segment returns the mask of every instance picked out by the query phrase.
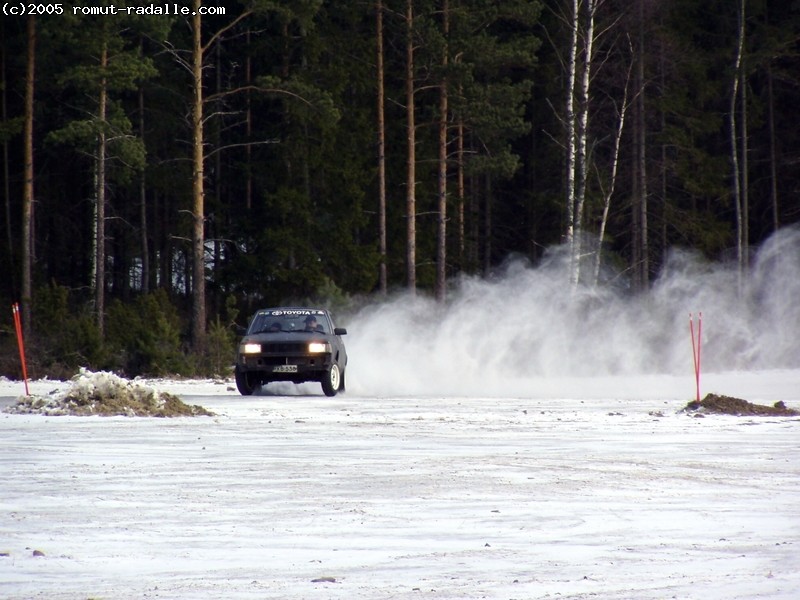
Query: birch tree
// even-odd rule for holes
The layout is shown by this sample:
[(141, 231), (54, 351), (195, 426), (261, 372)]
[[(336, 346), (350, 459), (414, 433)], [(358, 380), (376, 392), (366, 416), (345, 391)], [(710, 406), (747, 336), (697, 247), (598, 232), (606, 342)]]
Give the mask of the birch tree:
[(626, 115), (629, 106), (628, 99), (629, 86), (631, 75), (631, 69), (629, 65), (625, 80), (622, 100), (619, 105), (617, 127), (614, 139), (608, 187), (602, 191), (603, 201), (603, 208), (597, 238), (597, 250), (595, 255), (594, 270), (592, 280), (595, 287), (599, 282), (599, 278), (602, 259), (602, 248), (609, 216), (611, 202), (616, 186), (619, 163), (620, 147), (623, 134)]
[(738, 7), (738, 26), (737, 45), (732, 73), (729, 112), (729, 124), (730, 150), (732, 174), (733, 200), (736, 218), (736, 238), (737, 260), (740, 284), (745, 266), (744, 247), (744, 220), (742, 200), (742, 172), (739, 161), (737, 135), (736, 109), (739, 87), (742, 83), (742, 67), (745, 33), (745, 0), (740, 0)]
[(583, 43), (583, 57), (575, 144), (577, 148), (577, 153), (575, 165), (576, 173), (574, 178), (575, 184), (575, 207), (573, 212), (572, 277), (573, 284), (577, 284), (580, 279), (580, 271), (582, 256), (583, 219), (586, 196), (588, 159), (587, 152), (589, 129), (590, 88), (592, 71), (595, 34), (594, 29), (597, 0), (584, 0), (585, 20), (582, 37)]
[[(582, 252), (583, 218), (586, 192), (587, 164), (587, 149), (589, 126), (590, 86), (591, 81), (594, 40), (594, 24), (597, 0), (583, 0), (583, 4), (577, 0), (572, 0), (569, 18), (570, 38), (569, 57), (567, 65), (567, 80), (565, 118), (567, 232), (566, 237), (570, 251), (570, 282), (574, 287), (579, 283)], [(577, 113), (575, 107), (577, 95), (578, 106)]]
[(575, 212), (576, 192), (575, 182), (576, 164), (576, 149), (575, 90), (578, 66), (579, 22), (580, 17), (579, 0), (572, 0), (570, 19), (568, 23), (570, 30), (569, 58), (567, 65), (567, 86), (565, 94), (566, 103), (565, 110), (565, 143), (566, 155), (565, 165), (566, 175), (565, 196), (567, 212), (567, 224), (566, 239), (570, 249), (570, 282), (576, 286), (578, 282), (579, 268), (577, 262), (577, 256), (575, 224), (576, 218)]
[[(622, 136), (628, 107), (628, 83), (630, 79), (630, 66), (625, 81), (621, 103), (614, 102), (616, 122), (614, 133), (607, 136), (591, 132), (611, 121), (604, 121), (593, 127), (591, 115), (595, 102), (592, 83), (595, 77), (596, 48), (600, 39), (616, 26), (618, 18), (611, 14), (599, 28), (598, 16), (604, 0), (583, 0), (571, 2), (571, 11), (561, 17), (571, 33), (567, 61), (565, 65), (567, 85), (565, 95), (566, 103), (563, 121), (565, 134), (564, 149), (565, 153), (566, 209), (567, 214), (566, 237), (569, 253), (569, 280), (573, 288), (579, 284), (583, 276), (582, 269), (585, 258), (594, 254), (594, 262), (586, 276), (587, 280), (597, 283), (601, 261), (600, 252), (608, 221), (611, 201), (616, 185)], [(586, 238), (585, 223), (590, 186), (589, 176), (593, 170), (597, 172), (602, 204), (596, 252), (583, 251)], [(603, 173), (590, 152), (591, 145), (606, 137), (613, 139), (608, 174)]]
[(749, 267), (749, 256), (748, 252), (749, 244), (749, 155), (747, 77), (746, 57), (744, 53), (745, 43), (746, 5), (745, 0), (741, 0), (739, 8), (740, 18), (738, 35), (740, 39), (741, 57), (739, 68), (740, 89), (740, 138), (741, 160), (741, 208), (742, 268), (746, 271)]

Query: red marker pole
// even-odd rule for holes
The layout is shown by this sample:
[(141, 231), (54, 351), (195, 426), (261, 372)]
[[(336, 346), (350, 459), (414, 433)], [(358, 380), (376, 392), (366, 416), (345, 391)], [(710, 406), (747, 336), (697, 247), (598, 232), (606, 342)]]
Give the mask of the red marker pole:
[(700, 384), (701, 362), (702, 333), (702, 311), (698, 315), (698, 332), (697, 347), (698, 345), (697, 354), (697, 370), (696, 379), (697, 393), (698, 399), (700, 396)]
[(27, 370), (25, 356), (23, 334), (19, 307), (19, 303), (13, 303), (12, 308), (17, 338), (21, 362), (26, 396), (30, 395), (29, 392)]
[(694, 318), (691, 312), (689, 316), (690, 322), (690, 332), (692, 344), (694, 368), (695, 369), (696, 389), (696, 400), (700, 403), (700, 383), (701, 361), (702, 327), (702, 313), (698, 313), (698, 327), (697, 338), (695, 341), (694, 324)]

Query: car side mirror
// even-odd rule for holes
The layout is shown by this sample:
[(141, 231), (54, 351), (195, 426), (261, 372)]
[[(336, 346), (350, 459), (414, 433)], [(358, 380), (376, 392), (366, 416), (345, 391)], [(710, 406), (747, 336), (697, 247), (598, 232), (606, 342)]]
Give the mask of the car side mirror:
[(334, 329), (334, 334), (338, 336), (344, 335), (348, 334), (346, 328), (341, 328), (337, 327), (335, 328)]
[(246, 332), (247, 328), (239, 325), (235, 325), (234, 328), (234, 332), (239, 336), (243, 336)]

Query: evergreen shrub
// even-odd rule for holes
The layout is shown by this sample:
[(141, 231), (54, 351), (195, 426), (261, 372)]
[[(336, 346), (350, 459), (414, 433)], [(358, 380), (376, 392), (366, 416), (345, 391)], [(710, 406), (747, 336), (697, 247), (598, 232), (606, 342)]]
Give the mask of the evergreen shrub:
[(62, 379), (71, 377), (81, 366), (102, 364), (106, 358), (101, 336), (91, 311), (91, 307), (80, 299), (70, 295), (70, 291), (65, 287), (53, 283), (37, 289), (34, 295), (35, 300), (32, 305), (32, 331), (26, 333), (25, 344), (28, 373), (31, 378), (46, 376), (52, 378)]
[(111, 368), (128, 376), (147, 375), (157, 376), (172, 375), (192, 375), (191, 362), (184, 351), (181, 339), (182, 328), (179, 313), (163, 289), (159, 289), (153, 292), (139, 297), (132, 303), (123, 303), (118, 300), (113, 301), (108, 311), (106, 321), (106, 341), (111, 358)]

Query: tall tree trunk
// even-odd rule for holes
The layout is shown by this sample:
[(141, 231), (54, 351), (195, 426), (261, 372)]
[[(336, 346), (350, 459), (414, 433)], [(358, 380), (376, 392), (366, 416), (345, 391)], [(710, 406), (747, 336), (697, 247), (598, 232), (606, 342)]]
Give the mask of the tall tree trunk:
[(206, 305), (204, 255), (205, 244), (204, 233), (204, 157), (203, 108), (203, 57), (204, 51), (201, 40), (202, 21), (199, 9), (201, 4), (201, 0), (193, 0), (192, 30), (193, 35), (192, 58), (193, 103), (192, 110), (193, 145), (193, 169), (192, 192), (193, 199), (192, 222), (192, 324), (191, 333), (192, 343), (195, 351), (202, 351), (205, 344)]
[(733, 199), (736, 217), (736, 236), (737, 258), (740, 287), (744, 268), (744, 255), (743, 218), (741, 184), (741, 172), (738, 153), (736, 116), (736, 106), (741, 75), (741, 68), (744, 45), (745, 0), (740, 0), (738, 8), (738, 30), (736, 55), (733, 73), (729, 112), (729, 125), (730, 145), (732, 169)]
[[(437, 216), (438, 220), (437, 243), (437, 264), (435, 290), (436, 300), (443, 303), (446, 299), (446, 264), (447, 214), (447, 179), (448, 97), (448, 84), (447, 77), (445, 74), (440, 85), (438, 144), (439, 148), (437, 186), (438, 190), (438, 203)], [(442, 7), (442, 27), (445, 40), (442, 58), (442, 67), (446, 71), (448, 64), (449, 11), (448, 0), (443, 0)]]
[(566, 156), (566, 194), (567, 224), (566, 239), (570, 247), (570, 258), (571, 262), (570, 279), (571, 283), (577, 283), (574, 278), (575, 258), (575, 180), (576, 146), (575, 133), (576, 129), (575, 112), (574, 108), (577, 73), (578, 38), (579, 28), (579, 0), (573, 0), (570, 26), (571, 30), (566, 97), (565, 122), (566, 128), (565, 140)]
[(580, 271), (582, 252), (583, 219), (587, 182), (587, 153), (589, 118), (591, 72), (593, 57), (594, 27), (596, 0), (585, 0), (586, 22), (584, 34), (584, 58), (580, 89), (579, 106), (579, 112), (577, 120), (576, 141), (577, 150), (576, 165), (575, 200), (573, 233), (572, 282), (576, 285), (580, 280)]
[[(16, 297), (16, 287), (17, 275), (13, 273), (14, 265), (14, 250), (11, 217), (11, 204), (10, 171), (9, 161), (10, 157), (8, 138), (3, 136), (3, 177), (4, 184), (3, 195), (4, 199), (6, 239), (8, 256), (12, 271), (13, 290)], [(2, 113), (0, 117), (5, 124), (8, 120), (8, 113), (7, 96), (8, 86), (6, 65), (7, 49), (5, 35), (5, 27), (6, 21), (1, 21), (0, 26), (0, 32), (2, 32), (2, 40), (0, 40), (0, 49), (2, 60), (0, 67), (2, 71), (0, 78), (0, 91), (2, 102)]]
[[(221, 281), (220, 273), (222, 266), (222, 246), (221, 231), (223, 227), (223, 215), (230, 214), (230, 210), (223, 210), (223, 181), (224, 183), (222, 152), (216, 152), (214, 156), (213, 179), (213, 205), (211, 211), (215, 218), (209, 222), (207, 235), (212, 241), (213, 252), (212, 273), (211, 278), (216, 281)], [(215, 48), (215, 94), (219, 97), (222, 90), (222, 66), (221, 53), (222, 45), (220, 41)], [(218, 313), (219, 306), (225, 302), (220, 297), (220, 287), (216, 285), (211, 292), (207, 292), (206, 305), (210, 303), (212, 313)], [(215, 148), (220, 148), (222, 144), (222, 122), (216, 118), (212, 123), (212, 137)], [(224, 103), (218, 99), (215, 111), (221, 113), (224, 109)]]
[(597, 250), (595, 257), (594, 271), (592, 280), (595, 287), (599, 282), (599, 276), (602, 259), (602, 249), (610, 208), (611, 201), (615, 188), (618, 169), (620, 148), (628, 106), (628, 93), (631, 74), (629, 67), (625, 83), (624, 91), (619, 113), (619, 117), (612, 155), (612, 159), (609, 188), (604, 193), (603, 211), (598, 233)]
[(410, 295), (416, 295), (416, 156), (415, 152), (416, 140), (415, 122), (414, 37), (414, 23), (413, 0), (407, 0), (406, 13), (407, 36), (406, 41), (406, 81), (407, 143), (408, 147), (407, 162), (406, 196), (407, 240), (407, 285)]
[(631, 260), (633, 284), (634, 290), (645, 290), (649, 285), (649, 259), (647, 183), (645, 90), (646, 84), (644, 68), (645, 52), (645, 31), (644, 0), (639, 0), (637, 14), (638, 40), (636, 56), (636, 94), (634, 104), (634, 124), (633, 139), (634, 161), (632, 189), (632, 256)]
[[(146, 168), (140, 173), (139, 188), (140, 204), (139, 208), (140, 212), (140, 241), (142, 266), (141, 277), (141, 290), (144, 295), (150, 292), (150, 257), (149, 234), (147, 214), (146, 177)], [(145, 139), (145, 124), (144, 111), (145, 107), (144, 96), (144, 88), (140, 86), (138, 91), (139, 109), (139, 134), (143, 144)]]
[(106, 197), (106, 149), (107, 144), (105, 131), (107, 106), (107, 80), (105, 75), (108, 64), (108, 54), (107, 41), (103, 39), (100, 60), (101, 77), (99, 95), (98, 119), (100, 129), (98, 133), (96, 167), (96, 209), (95, 236), (96, 240), (94, 281), (95, 285), (95, 304), (96, 322), (101, 338), (104, 333), (105, 293), (105, 273), (106, 253), (105, 249)]
[(747, 83), (745, 57), (743, 57), (742, 64), (740, 68), (740, 122), (741, 171), (742, 228), (743, 266), (745, 273), (749, 268), (749, 176), (748, 172), (749, 168), (748, 151), (749, 140), (748, 133)]
[(492, 176), (488, 173), (484, 175), (485, 179), (485, 199), (484, 212), (483, 269), (483, 276), (486, 277), (490, 276), (492, 253), (492, 232), (493, 228), (492, 201)]
[[(466, 245), (466, 206), (464, 144), (465, 127), (462, 115), (457, 115), (455, 121), (455, 137), (456, 199), (456, 205), (458, 265), (458, 270), (463, 273), (467, 268)], [(463, 86), (459, 85), (457, 91), (459, 97), (463, 96)], [(455, 63), (461, 63), (461, 55), (457, 54), (454, 58)]]
[[(481, 267), (480, 258), (480, 253), (481, 249), (480, 242), (480, 231), (481, 227), (480, 216), (480, 175), (471, 174), (468, 187), (470, 191), (468, 203), (469, 226), (468, 255), (468, 261), (471, 272), (479, 272)], [(471, 137), (469, 141), (469, 148), (468, 152), (471, 153), (475, 151), (474, 139)]]
[(247, 145), (245, 145), (246, 165), (245, 198), (245, 207), (248, 213), (252, 210), (253, 183), (252, 150), (252, 124), (253, 120), (252, 107), (252, 100), (250, 88), (252, 84), (251, 32), (248, 27), (246, 34), (246, 38), (247, 54), (245, 60), (245, 81), (248, 88), (245, 94), (246, 111), (245, 124)]
[[(668, 249), (668, 215), (667, 211), (668, 205), (668, 145), (666, 141), (662, 141), (660, 151), (660, 157), (661, 161), (660, 170), (660, 190), (661, 194), (660, 205), (660, 245), (661, 255), (660, 257), (662, 265), (666, 262)], [(666, 80), (666, 58), (664, 48), (662, 44), (659, 53), (659, 62), (660, 94), (663, 95), (667, 87)], [(663, 136), (667, 129), (667, 112), (663, 106), (659, 109), (660, 126), (660, 130)]]
[(639, 189), (640, 197), (638, 202), (640, 230), (640, 249), (639, 278), (642, 290), (646, 290), (649, 286), (649, 263), (648, 188), (647, 165), (647, 132), (645, 98), (646, 84), (644, 70), (644, 27), (643, 20), (640, 33), (641, 39), (639, 57), (637, 63), (639, 74), (639, 89), (637, 99), (639, 107), (637, 114), (639, 125), (637, 129), (638, 139), (637, 145), (639, 149), (637, 171), (640, 182)]
[(33, 222), (34, 200), (33, 132), (34, 114), (35, 66), (36, 32), (36, 24), (34, 16), (28, 16), (27, 23), (27, 53), (24, 110), (24, 130), (23, 134), (24, 172), (22, 212), (22, 318), (23, 328), (26, 333), (31, 331), (32, 326), (31, 315), (32, 291), (32, 269), (34, 257)]
[(464, 146), (464, 127), (463, 120), (459, 119), (457, 126), (456, 140), (457, 184), (457, 213), (459, 268), (461, 272), (465, 271), (466, 263), (466, 246), (465, 199)]
[[(632, 150), (632, 167), (630, 172), (631, 180), (631, 197), (630, 201), (631, 209), (631, 220), (630, 224), (631, 232), (631, 249), (630, 268), (632, 289), (638, 292), (641, 288), (640, 266), (641, 258), (641, 224), (640, 219), (641, 213), (640, 209), (641, 193), (640, 187), (641, 181), (638, 170), (639, 162), (639, 156), (641, 152), (639, 130), (641, 123), (639, 116), (640, 106), (637, 97), (633, 104), (632, 127), (633, 125), (631, 152)], [(636, 83), (637, 89), (637, 94), (641, 91), (639, 87), (638, 68), (637, 71)]]
[(379, 285), (380, 293), (385, 296), (388, 292), (387, 257), (386, 204), (386, 163), (385, 150), (386, 138), (385, 125), (384, 54), (383, 27), (383, 5), (382, 0), (376, 0), (376, 40), (377, 90), (378, 162), (378, 218), (380, 263), (379, 268)]

